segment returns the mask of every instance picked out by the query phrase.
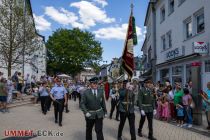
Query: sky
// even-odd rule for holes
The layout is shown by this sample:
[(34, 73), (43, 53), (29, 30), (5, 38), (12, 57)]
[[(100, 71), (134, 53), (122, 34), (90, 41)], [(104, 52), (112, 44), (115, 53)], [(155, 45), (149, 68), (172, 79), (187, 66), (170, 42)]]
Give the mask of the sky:
[(138, 44), (134, 48), (134, 56), (142, 56), (141, 48), (145, 37), (146, 30), (144, 26), (144, 21), (149, 0), (31, 0), (33, 14), (35, 21), (36, 28), (41, 35), (45, 36), (46, 41), (51, 34), (59, 28), (64, 28), (71, 29), (76, 27), (85, 30), (89, 31), (95, 34), (96, 40), (99, 40), (103, 49), (103, 53), (102, 55), (104, 63), (110, 63), (113, 58), (117, 57), (117, 58), (121, 57), (123, 51), (128, 22), (130, 14), (130, 6), (132, 1), (134, 5), (133, 14), (136, 20), (136, 27), (138, 40)]

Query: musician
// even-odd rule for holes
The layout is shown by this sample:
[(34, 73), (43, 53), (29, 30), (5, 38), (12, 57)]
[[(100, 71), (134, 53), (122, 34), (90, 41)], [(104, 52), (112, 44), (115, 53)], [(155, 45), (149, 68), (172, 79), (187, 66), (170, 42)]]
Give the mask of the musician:
[(111, 90), (110, 91), (111, 103), (111, 107), (110, 116), (109, 116), (111, 120), (112, 118), (112, 116), (115, 109), (116, 107), (116, 118), (115, 118), (118, 122), (119, 120), (119, 106), (118, 108), (119, 102), (119, 92), (118, 83), (116, 82), (117, 83), (113, 83), (113, 86)]
[(90, 84), (91, 82), (90, 86), (91, 88), (86, 90), (82, 96), (80, 107), (83, 112), (85, 116), (86, 124), (86, 140), (92, 140), (92, 131), (94, 124), (95, 126), (95, 130), (97, 138), (97, 140), (104, 140), (103, 131), (103, 119), (106, 115), (107, 112), (105, 102), (103, 89), (98, 88), (98, 78), (96, 77), (94, 77), (89, 80)]
[(134, 107), (135, 95), (133, 91), (134, 87), (134, 86), (129, 83), (127, 84), (128, 81), (126, 80), (123, 81), (123, 86), (119, 91), (119, 104), (120, 118), (120, 122), (118, 130), (118, 140), (122, 140), (122, 134), (123, 128), (127, 117), (129, 121), (131, 140), (136, 140), (135, 125), (135, 120)]
[(54, 101), (54, 109), (55, 123), (57, 123), (58, 117), (58, 112), (59, 114), (59, 126), (62, 126), (62, 120), (64, 105), (67, 105), (67, 92), (64, 86), (63, 87), (60, 79), (57, 79), (56, 82), (55, 86), (51, 89), (50, 94), (51, 99)]
[(152, 81), (148, 79), (147, 79), (143, 82), (145, 83), (145, 87), (140, 90), (138, 96), (138, 101), (139, 109), (141, 113), (141, 119), (139, 125), (138, 131), (138, 135), (141, 137), (143, 136), (142, 134), (142, 130), (145, 120), (146, 116), (148, 121), (149, 133), (148, 138), (151, 140), (155, 140), (157, 139), (153, 137), (153, 113), (155, 116), (156, 112), (155, 107), (155, 102), (154, 87)]

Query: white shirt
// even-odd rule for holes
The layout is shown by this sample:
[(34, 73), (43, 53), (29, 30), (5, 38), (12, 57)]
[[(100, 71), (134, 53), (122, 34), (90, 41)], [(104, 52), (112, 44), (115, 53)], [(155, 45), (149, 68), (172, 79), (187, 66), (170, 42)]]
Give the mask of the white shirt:
[(174, 99), (174, 95), (172, 90), (170, 91), (169, 92), (169, 100), (173, 100)]
[[(97, 89), (91, 89), (94, 96), (95, 93), (97, 97)], [(94, 91), (95, 91), (95, 92), (94, 93)]]

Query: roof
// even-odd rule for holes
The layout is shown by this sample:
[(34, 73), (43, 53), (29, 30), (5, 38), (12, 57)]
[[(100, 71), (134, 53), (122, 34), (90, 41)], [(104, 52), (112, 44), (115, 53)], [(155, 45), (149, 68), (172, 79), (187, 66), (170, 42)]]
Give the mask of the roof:
[(31, 4), (31, 0), (26, 0), (26, 2), (27, 2), (29, 7), (29, 11), (32, 17), (33, 21), (33, 25), (35, 29), (35, 33), (39, 36), (42, 37), (44, 42), (45, 42), (45, 37), (41, 35), (37, 32), (34, 20), (32, 7)]
[(149, 5), (148, 3), (147, 11), (144, 23), (144, 26), (146, 26), (146, 24), (149, 14), (150, 6), (158, 1), (156, 0), (150, 0)]

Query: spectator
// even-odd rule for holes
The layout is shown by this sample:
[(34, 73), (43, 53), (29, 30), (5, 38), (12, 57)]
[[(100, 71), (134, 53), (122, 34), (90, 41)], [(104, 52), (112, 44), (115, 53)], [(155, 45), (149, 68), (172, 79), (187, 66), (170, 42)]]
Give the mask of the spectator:
[(176, 104), (176, 108), (177, 112), (176, 115), (177, 113), (177, 124), (178, 122), (177, 126), (183, 127), (184, 117), (184, 108), (181, 100), (180, 102)]
[(3, 113), (8, 112), (9, 112), (7, 108), (7, 95), (6, 80), (3, 78), (1, 78), (0, 81), (0, 106), (2, 106), (1, 110)]
[(15, 87), (17, 90), (18, 84), (18, 75), (17, 77), (18, 73), (17, 70), (12, 77), (12, 81), (15, 82)]
[(14, 88), (14, 83), (12, 82), (12, 78), (10, 77), (8, 77), (7, 84), (8, 95), (7, 99), (7, 103), (12, 103), (12, 97), (13, 99), (12, 95)]
[(208, 89), (206, 91), (206, 97), (204, 97), (202, 96), (205, 108), (206, 117), (207, 119), (208, 125), (207, 129), (210, 130), (210, 82), (207, 83), (207, 87)]
[[(182, 102), (182, 98), (184, 95), (182, 89), (181, 91), (181, 87), (180, 83), (176, 83), (175, 87), (176, 89), (174, 96), (174, 104), (176, 108), (178, 103)], [(176, 110), (175, 112), (177, 112)], [(176, 115), (177, 117), (177, 114)]]
[(174, 100), (174, 94), (172, 88), (172, 87), (170, 84), (167, 88), (169, 92), (168, 93), (168, 99), (169, 103), (170, 113), (172, 119), (175, 119), (175, 113)]
[(162, 104), (161, 103), (162, 109), (162, 117), (164, 121), (168, 121), (170, 117), (169, 109), (169, 105), (168, 101), (166, 97), (163, 97)]
[(192, 98), (190, 94), (188, 89), (186, 88), (182, 91), (184, 91), (184, 96), (182, 97), (182, 101), (184, 108), (184, 112), (186, 119), (186, 124), (183, 126), (187, 126), (189, 128), (193, 127), (192, 126), (192, 116), (190, 104), (192, 103)]
[(22, 90), (24, 81), (22, 76), (20, 72), (19, 72), (17, 76), (18, 78), (18, 82), (17, 89), (21, 94), (22, 92)]

